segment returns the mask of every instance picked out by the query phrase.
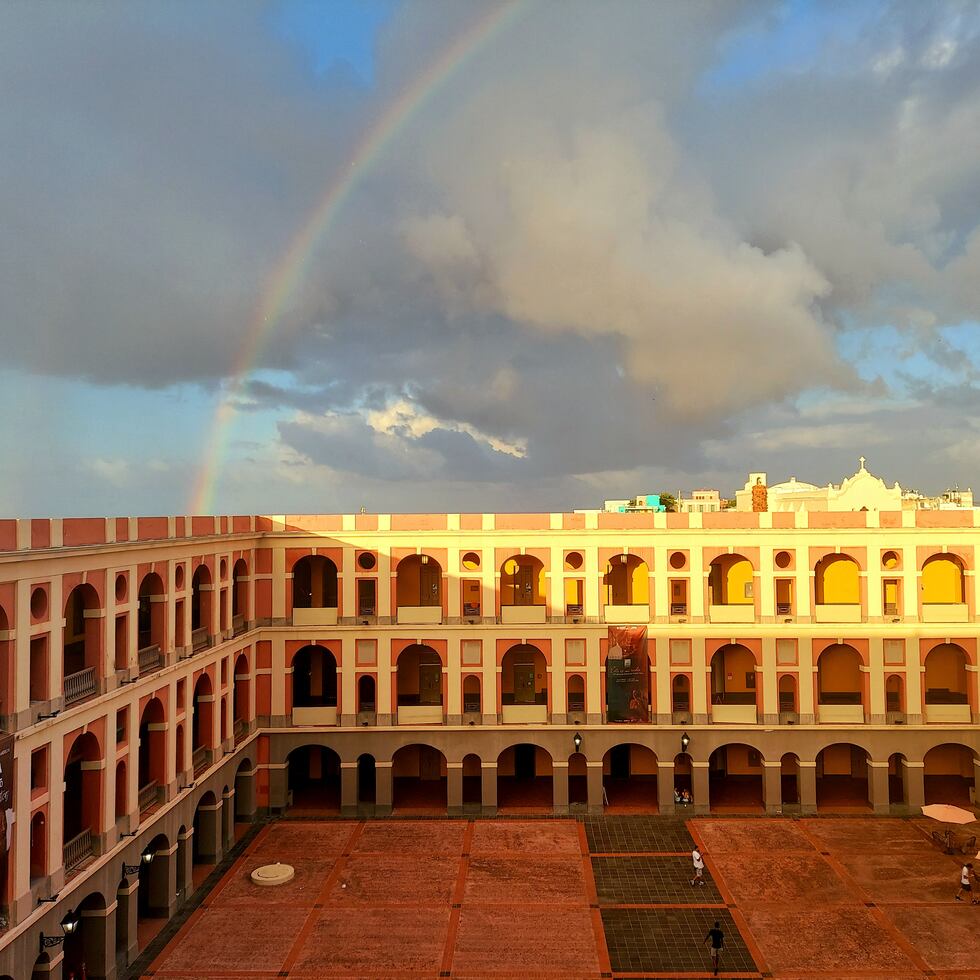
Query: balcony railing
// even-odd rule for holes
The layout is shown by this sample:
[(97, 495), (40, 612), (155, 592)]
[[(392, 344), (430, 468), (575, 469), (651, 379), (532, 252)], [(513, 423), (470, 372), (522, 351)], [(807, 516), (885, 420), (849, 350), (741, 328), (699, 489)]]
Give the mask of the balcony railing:
[(239, 719), (234, 722), (233, 729), (234, 739), (236, 746), (245, 738), (248, 733), (248, 724), (246, 721)]
[(96, 671), (94, 667), (90, 667), (64, 677), (64, 702), (66, 707), (95, 695), (97, 690)]
[(87, 828), (63, 845), (63, 864), (65, 872), (70, 872), (78, 867), (94, 854), (94, 840), (91, 830)]
[(237, 614), (232, 617), (232, 626), (233, 636), (238, 636), (246, 631), (246, 622), (244, 614)]
[(966, 692), (958, 692), (947, 689), (927, 689), (925, 693), (925, 703), (939, 705), (964, 705), (968, 703), (968, 696)]
[(154, 780), (139, 789), (138, 794), (138, 805), (140, 813), (142, 813), (151, 807), (157, 800), (157, 795), (158, 783)]
[(209, 647), (211, 643), (211, 638), (207, 627), (200, 627), (192, 631), (191, 637), (192, 643), (192, 649), (195, 653), (200, 651)]
[(790, 615), (792, 611), (792, 603), (776, 603), (776, 614), (782, 616)]
[(208, 751), (206, 747), (202, 746), (194, 750), (192, 754), (192, 763), (195, 775), (206, 768), (208, 764)]
[(860, 705), (862, 702), (862, 696), (860, 692), (838, 692), (820, 691), (818, 698), (818, 703), (824, 705)]
[(162, 658), (159, 644), (152, 644), (138, 650), (138, 666), (140, 674), (147, 673), (160, 668), (162, 665)]

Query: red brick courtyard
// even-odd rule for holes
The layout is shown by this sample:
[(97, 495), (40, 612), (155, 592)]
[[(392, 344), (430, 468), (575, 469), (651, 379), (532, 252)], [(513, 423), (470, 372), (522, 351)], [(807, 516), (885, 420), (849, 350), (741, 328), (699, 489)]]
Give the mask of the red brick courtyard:
[[(688, 821), (608, 815), (583, 822), (567, 819), (316, 821), (284, 820), (265, 826), (143, 976), (166, 980), (293, 977), (354, 978), (617, 978), (706, 976), (707, 952), (699, 945), (705, 924), (720, 918), (729, 936), (721, 976), (855, 978), (980, 977), (980, 908), (952, 901), (959, 863), (939, 852), (927, 837), (927, 822), (851, 817), (800, 819), (707, 818)], [(278, 888), (258, 888), (247, 877), (257, 866), (278, 860), (296, 867), (294, 881)], [(705, 888), (689, 887), (691, 839), (702, 845), (709, 874)]]

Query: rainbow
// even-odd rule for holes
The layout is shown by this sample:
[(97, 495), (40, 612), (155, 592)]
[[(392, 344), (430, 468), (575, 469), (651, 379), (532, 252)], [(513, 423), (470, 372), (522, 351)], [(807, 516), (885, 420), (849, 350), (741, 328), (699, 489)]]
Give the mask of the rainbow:
[(235, 416), (234, 401), (257, 362), (267, 340), (280, 319), (290, 297), (307, 274), (318, 244), (329, 231), (351, 195), (393, 139), (401, 133), (415, 115), (463, 65), (515, 19), (523, 0), (505, 0), (474, 21), (385, 108), (321, 196), (310, 216), (292, 240), (268, 279), (231, 370), (230, 381), (225, 385), (210, 426), (202, 461), (192, 489), (188, 514), (210, 513), (232, 422)]

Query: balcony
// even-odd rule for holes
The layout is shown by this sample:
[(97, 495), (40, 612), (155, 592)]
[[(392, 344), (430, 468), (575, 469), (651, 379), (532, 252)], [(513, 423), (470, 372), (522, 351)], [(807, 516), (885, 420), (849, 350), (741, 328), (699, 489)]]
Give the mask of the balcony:
[(442, 623), (442, 607), (437, 605), (419, 606), (401, 606), (397, 606), (397, 624), (402, 625), (438, 625)]
[(232, 619), (232, 636), (236, 637), (247, 631), (247, 625), (244, 614), (235, 614)]
[(66, 874), (78, 869), (83, 863), (94, 855), (94, 839), (90, 829), (86, 829), (63, 845), (63, 866)]
[(163, 663), (160, 647), (157, 643), (144, 647), (138, 650), (137, 658), (138, 662), (138, 670), (141, 675), (159, 669)]
[(204, 745), (195, 749), (192, 754), (192, 765), (195, 776), (196, 776), (208, 767), (210, 763), (210, 755), (209, 750)]
[(816, 604), (815, 609), (815, 623), (860, 623), (862, 619), (862, 608), (859, 602), (852, 604)]
[(193, 630), (191, 635), (192, 647), (194, 654), (211, 646), (211, 637), (207, 627), (200, 627)]
[(745, 603), (743, 604), (713, 604), (709, 606), (709, 622), (713, 624), (749, 624), (755, 622), (755, 608), (753, 603)]
[(971, 712), (966, 693), (934, 688), (926, 690), (925, 699), (925, 719), (927, 723), (968, 724), (971, 722)]
[(922, 606), (921, 618), (924, 623), (968, 623), (968, 607), (966, 603), (929, 603)]
[(234, 742), (237, 747), (246, 738), (249, 733), (249, 723), (241, 719), (234, 720), (233, 731)]
[(443, 724), (443, 705), (416, 705), (399, 705), (397, 709), (397, 724), (402, 725), (414, 725)]
[(292, 622), (294, 626), (336, 626), (338, 622), (338, 608), (334, 607), (328, 607), (294, 608), (292, 614)]
[(501, 719), (503, 724), (547, 724), (547, 704), (504, 704), (501, 708)]
[(501, 605), (501, 624), (506, 625), (517, 625), (521, 624), (534, 625), (544, 625), (547, 621), (547, 607), (543, 604), (538, 605)]
[(713, 723), (726, 724), (754, 724), (758, 722), (755, 692), (733, 692), (717, 693), (712, 696), (711, 719)]
[(141, 815), (153, 807), (156, 803), (158, 799), (158, 783), (155, 781), (151, 781), (138, 790), (138, 807)]
[(606, 605), (604, 611), (605, 622), (616, 624), (647, 624), (650, 620), (650, 611), (648, 602), (640, 604)]
[(70, 674), (64, 677), (64, 705), (68, 707), (95, 695), (97, 691), (96, 671), (94, 667), (89, 667), (75, 673)]
[(337, 706), (307, 706), (305, 707), (293, 707), (292, 712), (292, 722), (294, 726), (337, 726)]
[(820, 693), (818, 708), (818, 722), (832, 724), (864, 724), (864, 710), (859, 692), (829, 692), (825, 691)]

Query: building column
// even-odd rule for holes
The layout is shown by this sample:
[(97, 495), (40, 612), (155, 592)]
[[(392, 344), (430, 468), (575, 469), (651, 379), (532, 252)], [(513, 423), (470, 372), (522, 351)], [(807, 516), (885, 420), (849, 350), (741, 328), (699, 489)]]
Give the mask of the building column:
[(178, 835), (178, 845), (175, 857), (175, 862), (177, 866), (176, 878), (177, 884), (176, 903), (178, 907), (188, 898), (193, 891), (193, 840), (194, 828), (191, 826)]
[(482, 812), (484, 816), (495, 816), (497, 811), (497, 762), (481, 761), (482, 799)]
[(553, 764), (553, 809), (556, 814), (567, 814), (569, 806), (568, 791), (568, 762), (555, 760)]
[(766, 813), (772, 815), (781, 814), (782, 810), (781, 779), (782, 773), (782, 766), (781, 761), (772, 762), (763, 761), (763, 796)]
[(221, 834), (221, 820), (222, 802), (198, 806), (199, 817), (197, 830), (198, 836), (197, 847), (199, 857), (203, 863), (218, 864), (222, 857)]
[(153, 917), (170, 918), (174, 913), (176, 906), (176, 859), (177, 843), (155, 850), (152, 863), (145, 868), (148, 906), (148, 912)]
[(380, 816), (386, 816), (391, 813), (393, 800), (393, 782), (392, 761), (384, 762), (376, 761), (376, 792), (375, 815)]
[(230, 787), (227, 791), (223, 791), (222, 795), (223, 833), (222, 831), (223, 844), (223, 848), (225, 852), (229, 851), (234, 845), (235, 839), (235, 789)]
[(239, 773), (236, 778), (235, 787), (235, 818), (251, 823), (255, 818), (256, 810), (256, 771), (253, 767), (251, 771)]
[(288, 765), (284, 763), (273, 764), (269, 763), (267, 767), (269, 786), (269, 801), (268, 805), (270, 810), (284, 810), (288, 804)]
[(692, 724), (697, 725), (707, 725), (709, 720), (708, 707), (708, 674), (709, 668), (706, 662), (705, 640), (703, 636), (694, 636), (691, 641), (691, 671), (692, 679), (691, 702)]
[(869, 799), (875, 814), (889, 814), (889, 805), (888, 763), (873, 761), (869, 759), (867, 763), (868, 775)]
[(973, 761), (974, 779), (974, 789), (973, 801), (974, 805), (980, 797), (980, 757), (975, 756)]
[(710, 813), (709, 768), (709, 762), (692, 761), (692, 790), (694, 801), (694, 812), (697, 815)]
[(113, 902), (108, 908), (85, 910), (80, 913), (82, 938), (82, 953), (88, 980), (113, 980), (116, 976), (115, 937), (115, 922), (117, 903)]
[(358, 809), (358, 762), (341, 762), (341, 816), (356, 816)]
[(587, 766), (587, 800), (589, 813), (601, 814), (604, 808), (603, 765), (601, 760), (597, 762), (588, 761)]
[(799, 763), (799, 794), (801, 814), (805, 816), (817, 813), (816, 792), (816, 761), (801, 761)]
[(911, 763), (903, 758), (901, 762), (903, 779), (905, 788), (906, 804), (913, 813), (918, 812), (924, 804), (924, 763)]
[(137, 877), (125, 878), (120, 884), (117, 893), (115, 928), (117, 933), (117, 944), (121, 952), (120, 959), (123, 965), (128, 966), (139, 956), (138, 939), (138, 891), (139, 885)]
[(463, 811), (463, 769), (462, 762), (447, 762), (447, 811), (450, 816), (461, 815)]
[(675, 810), (674, 793), (674, 762), (657, 762), (657, 787), (659, 811), (661, 815), (666, 816), (674, 814)]

